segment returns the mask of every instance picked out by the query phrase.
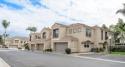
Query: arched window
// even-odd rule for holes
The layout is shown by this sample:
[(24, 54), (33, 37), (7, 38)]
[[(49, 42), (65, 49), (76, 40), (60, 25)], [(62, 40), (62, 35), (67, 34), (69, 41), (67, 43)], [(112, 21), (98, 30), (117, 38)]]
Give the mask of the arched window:
[(43, 38), (46, 38), (46, 32), (43, 32)]

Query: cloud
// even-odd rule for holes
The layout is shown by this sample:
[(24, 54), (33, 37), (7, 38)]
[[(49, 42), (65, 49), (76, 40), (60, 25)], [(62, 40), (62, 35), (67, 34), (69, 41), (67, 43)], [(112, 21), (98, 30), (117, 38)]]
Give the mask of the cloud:
[[(34, 26), (38, 28), (38, 32), (39, 31), (44, 27), (51, 27), (55, 22), (59, 22), (65, 24), (78, 23), (82, 23), (93, 26), (94, 25), (100, 25), (105, 24), (109, 26), (110, 24), (114, 24), (116, 23), (118, 18), (124, 18), (121, 14), (117, 14), (116, 16), (115, 12), (119, 9), (123, 7), (124, 0), (53, 0), (55, 1), (51, 0), (4, 0), (5, 3), (2, 3), (0, 0), (0, 21), (1, 23), (3, 19), (5, 19), (11, 22), (11, 23), (8, 29), (7, 28), (8, 33), (12, 36), (19, 36), (17, 35), (24, 36), (28, 36), (29, 32), (26, 31), (26, 28), (29, 26)], [(4, 31), (4, 30), (0, 24), (0, 33), (1, 35)], [(9, 3), (10, 3), (10, 5), (6, 4)], [(21, 8), (19, 7), (17, 6), (21, 6)]]

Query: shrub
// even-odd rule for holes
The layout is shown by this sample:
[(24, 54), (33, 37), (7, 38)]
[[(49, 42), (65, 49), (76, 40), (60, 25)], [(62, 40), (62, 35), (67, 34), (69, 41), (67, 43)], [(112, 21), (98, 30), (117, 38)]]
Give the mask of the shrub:
[(45, 49), (44, 52), (52, 52), (54, 50), (50, 49)]
[(112, 52), (125, 52), (125, 46), (112, 46), (111, 49)]
[(104, 52), (104, 49), (103, 48), (99, 48), (100, 53), (101, 52)]
[(54, 50), (50, 49), (50, 53), (51, 52)]
[(105, 50), (102, 48), (93, 48), (92, 47), (91, 52), (98, 52), (96, 53), (100, 52), (103, 52)]
[(66, 54), (71, 54), (71, 49), (70, 48), (66, 48), (65, 50)]
[(18, 47), (18, 49), (23, 49), (20, 47)]

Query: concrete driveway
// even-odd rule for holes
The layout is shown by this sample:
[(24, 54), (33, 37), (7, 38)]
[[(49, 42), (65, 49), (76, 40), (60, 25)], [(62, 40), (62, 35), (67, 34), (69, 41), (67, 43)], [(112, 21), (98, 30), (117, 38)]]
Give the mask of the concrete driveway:
[(10, 66), (15, 67), (124, 67), (125, 65), (125, 63), (114, 62), (99, 60), (87, 58), (83, 58), (70, 56), (64, 55), (52, 54), (48, 53), (34, 52), (25, 51), (17, 50), (3, 50), (5, 51), (0, 51), (0, 57), (4, 59)]

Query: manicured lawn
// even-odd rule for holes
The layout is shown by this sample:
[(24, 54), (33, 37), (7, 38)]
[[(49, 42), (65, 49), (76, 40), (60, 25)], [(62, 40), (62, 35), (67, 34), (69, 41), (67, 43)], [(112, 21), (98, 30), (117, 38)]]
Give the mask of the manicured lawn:
[(111, 54), (116, 54), (125, 55), (125, 52), (111, 52)]

